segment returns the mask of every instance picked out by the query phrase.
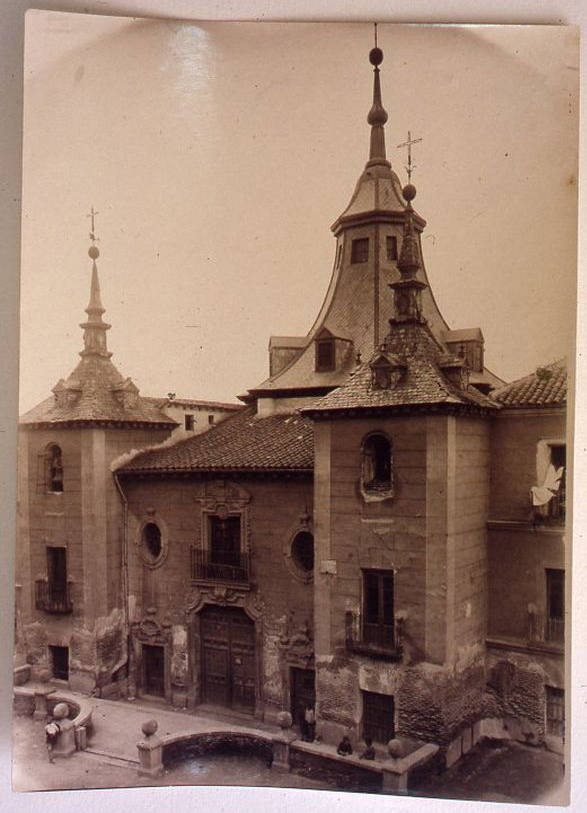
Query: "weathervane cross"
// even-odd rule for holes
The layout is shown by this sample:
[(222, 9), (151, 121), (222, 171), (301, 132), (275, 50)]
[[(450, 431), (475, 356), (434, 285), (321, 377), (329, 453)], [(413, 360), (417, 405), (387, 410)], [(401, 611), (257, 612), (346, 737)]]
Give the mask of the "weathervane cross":
[(405, 166), (408, 176), (408, 181), (411, 182), (411, 177), (413, 170), (416, 166), (416, 164), (412, 162), (412, 145), (416, 144), (422, 141), (424, 139), (420, 138), (412, 139), (411, 133), (408, 129), (408, 137), (406, 141), (398, 145), (397, 144), (397, 148), (407, 147), (408, 151), (408, 158), (406, 168)]
[(90, 213), (88, 213), (87, 217), (91, 218), (91, 231), (89, 236), (93, 243), (97, 242), (98, 240), (95, 235), (95, 216), (99, 214), (99, 212), (94, 210), (94, 208), (92, 205)]

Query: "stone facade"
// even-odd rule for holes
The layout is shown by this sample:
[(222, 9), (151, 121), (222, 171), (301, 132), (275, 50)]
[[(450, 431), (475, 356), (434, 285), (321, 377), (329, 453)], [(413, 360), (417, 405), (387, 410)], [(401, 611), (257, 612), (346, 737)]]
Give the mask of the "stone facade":
[[(17, 559), (17, 622), (34, 678), (45, 668), (51, 669), (50, 647), (67, 648), (69, 657), (69, 684), (72, 689), (88, 692), (112, 681), (114, 672), (125, 662), (123, 618), (124, 606), (121, 581), (123, 509), (110, 468), (113, 459), (131, 450), (162, 441), (170, 433), (164, 429), (72, 428), (54, 427), (21, 430), (19, 441), (19, 539)], [(43, 610), (35, 595), (36, 585), (48, 579), (48, 548), (65, 548), (69, 611)], [(57, 444), (61, 450), (63, 470), (63, 491), (49, 492), (45, 481), (44, 464), (45, 451), (50, 444)]]

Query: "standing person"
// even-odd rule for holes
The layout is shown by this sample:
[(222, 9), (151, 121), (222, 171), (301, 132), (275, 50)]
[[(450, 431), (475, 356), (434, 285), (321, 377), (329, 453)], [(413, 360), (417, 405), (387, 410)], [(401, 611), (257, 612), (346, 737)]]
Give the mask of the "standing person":
[(313, 705), (308, 701), (304, 714), (305, 730), (305, 738), (307, 742), (313, 742), (315, 738), (315, 713)]
[(60, 724), (53, 720), (45, 726), (46, 744), (48, 754), (49, 762), (53, 763), (54, 761), (53, 750), (59, 736), (61, 730), (59, 725)]

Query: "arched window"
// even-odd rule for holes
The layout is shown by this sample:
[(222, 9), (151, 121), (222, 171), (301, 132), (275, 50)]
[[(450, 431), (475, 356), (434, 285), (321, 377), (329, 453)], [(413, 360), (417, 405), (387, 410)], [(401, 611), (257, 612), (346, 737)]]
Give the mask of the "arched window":
[(389, 496), (393, 488), (393, 472), (392, 449), (391, 441), (383, 434), (378, 433), (369, 435), (363, 443), (362, 456), (362, 485), (364, 492)]
[(57, 493), (63, 492), (63, 475), (62, 452), (60, 447), (56, 444), (50, 444), (45, 451), (45, 480), (46, 490), (50, 492)]
[(145, 524), (143, 529), (142, 536), (145, 551), (149, 559), (153, 562), (158, 559), (162, 551), (162, 546), (161, 531), (157, 523), (150, 521)]
[(300, 531), (294, 538), (291, 547), (291, 557), (297, 568), (305, 574), (309, 574), (313, 572), (314, 568), (314, 539), (312, 534), (307, 531)]

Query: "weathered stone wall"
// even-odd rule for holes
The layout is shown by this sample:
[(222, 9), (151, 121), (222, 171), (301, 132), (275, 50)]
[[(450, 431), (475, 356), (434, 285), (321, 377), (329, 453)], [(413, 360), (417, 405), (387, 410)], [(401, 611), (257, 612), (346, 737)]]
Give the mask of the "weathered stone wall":
[(490, 496), (489, 459), (489, 426), (486, 420), (475, 418), (460, 418), (456, 425), (456, 472), (454, 532), (455, 536), (454, 583), (454, 636), (457, 652), (482, 643), (486, 638), (488, 595), (487, 568), (487, 522)]
[[(565, 569), (565, 552), (563, 532), (558, 528), (538, 527), (505, 528), (501, 529), (494, 527), (489, 531), (489, 600), (488, 633), (490, 637), (517, 639), (526, 643), (531, 637), (544, 641), (547, 610), (546, 568)], [(533, 620), (528, 610), (534, 607)]]
[[(316, 618), (318, 711), (323, 739), (333, 742), (345, 732), (359, 738), (362, 725), (362, 691), (394, 695), (398, 730), (404, 735), (444, 742), (480, 715), (484, 686), (483, 650), (487, 604), (487, 548), (486, 527), (489, 497), (489, 430), (485, 419), (448, 417), (439, 415), (342, 420), (316, 424), (316, 503), (315, 512), (317, 551)], [(403, 662), (385, 662), (345, 651), (345, 612), (361, 610), (362, 570), (369, 568), (394, 570), (394, 612), (403, 619)], [(394, 443), (394, 495), (390, 500), (366, 501), (361, 493), (361, 452), (364, 436), (382, 430)]]
[[(161, 441), (170, 433), (161, 430), (52, 428), (20, 431), (18, 552), (17, 581), (20, 585), (18, 646), (24, 645), (27, 660), (33, 665), (33, 678), (43, 668), (50, 667), (48, 646), (61, 646), (70, 648), (70, 688), (88, 691), (110, 679), (112, 670), (124, 656), (122, 617), (121, 569), (123, 516), (121, 502), (110, 469), (111, 460), (125, 452)], [(73, 608), (70, 615), (50, 614), (35, 608), (35, 580), (47, 578), (47, 546), (64, 546), (67, 551), (67, 571)], [(63, 493), (47, 493), (44, 474), (43, 453), (49, 443), (57, 443), (62, 450)]]
[(539, 485), (537, 467), (538, 443), (542, 440), (564, 442), (566, 430), (566, 415), (563, 407), (551, 410), (537, 409), (533, 413), (528, 410), (504, 410), (492, 420), (491, 431), (491, 493), (490, 520), (531, 520), (532, 510), (530, 491), (532, 486)]
[[(227, 588), (229, 592), (212, 597), (212, 586), (203, 590), (190, 580), (190, 549), (204, 547), (205, 524), (202, 503), (206, 496), (210, 481), (193, 479), (127, 479), (122, 484), (129, 503), (130, 596), (133, 623), (139, 624), (149, 611), (157, 623), (169, 625), (172, 635), (170, 666), (171, 696), (178, 689), (192, 697), (197, 697), (200, 666), (200, 655), (193, 639), (193, 613), (186, 608), (198, 600), (198, 595), (219, 605), (253, 607), (262, 633), (262, 651), (259, 655), (264, 713), (270, 717), (283, 708), (289, 709), (289, 665), (304, 665), (306, 655), (312, 655), (313, 599), (313, 582), (298, 575), (291, 559), (291, 543), (295, 534), (302, 526), (311, 528), (312, 502), (312, 481), (226, 480), (226, 486), (249, 496), (241, 520), (249, 529), (248, 541), (251, 558), (252, 590), (247, 593), (224, 583), (218, 585), (219, 589)], [(148, 518), (160, 523), (165, 553), (160, 566), (151, 567), (145, 563), (141, 550), (141, 529)], [(306, 627), (311, 635), (306, 646), (303, 638)]]

